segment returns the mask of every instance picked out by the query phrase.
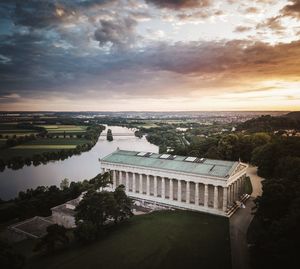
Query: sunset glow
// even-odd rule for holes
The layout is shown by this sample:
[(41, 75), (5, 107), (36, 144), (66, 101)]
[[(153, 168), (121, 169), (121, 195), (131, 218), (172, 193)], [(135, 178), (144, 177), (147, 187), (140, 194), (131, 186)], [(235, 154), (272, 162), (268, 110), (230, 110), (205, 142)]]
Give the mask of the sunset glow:
[(300, 110), (300, 4), (299, 0), (269, 0), (241, 1), (193, 0), (171, 1), (143, 0), (139, 1), (125, 0), (73, 0), (43, 1), (31, 0), (29, 1), (8, 1), (0, 4), (0, 37), (0, 110), (63, 110), (67, 111), (80, 110), (96, 111), (143, 110), (155, 111), (180, 110)]

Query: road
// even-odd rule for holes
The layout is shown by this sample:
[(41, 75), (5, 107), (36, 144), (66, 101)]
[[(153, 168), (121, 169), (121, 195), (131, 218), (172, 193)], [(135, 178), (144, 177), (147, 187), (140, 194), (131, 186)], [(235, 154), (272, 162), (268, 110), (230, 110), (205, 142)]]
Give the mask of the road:
[(249, 256), (247, 242), (247, 231), (250, 224), (254, 216), (251, 214), (251, 210), (254, 205), (253, 201), (255, 197), (262, 194), (262, 190), (261, 179), (257, 174), (257, 167), (249, 166), (246, 174), (250, 177), (252, 185), (253, 191), (250, 199), (246, 203), (246, 208), (242, 209), (238, 209), (235, 213), (230, 219), (230, 232), (231, 244), (232, 266), (233, 269), (249, 269)]

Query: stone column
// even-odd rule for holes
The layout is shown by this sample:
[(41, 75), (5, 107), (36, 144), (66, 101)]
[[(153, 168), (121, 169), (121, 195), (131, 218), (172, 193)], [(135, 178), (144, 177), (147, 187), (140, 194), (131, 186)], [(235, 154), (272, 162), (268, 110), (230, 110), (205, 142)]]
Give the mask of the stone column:
[(161, 189), (162, 187), (161, 192), (161, 198), (165, 199), (165, 179), (166, 178), (162, 177), (161, 187), (162, 185)]
[(143, 175), (141, 174), (139, 174), (139, 193), (142, 194), (143, 194)]
[(189, 205), (190, 201), (190, 183), (188, 180), (186, 183), (186, 203), (188, 203)]
[(199, 203), (199, 183), (195, 183), (195, 205), (197, 205), (198, 207)]
[(132, 175), (132, 192), (135, 193), (136, 191), (136, 176), (134, 172)]
[(227, 187), (224, 187), (223, 190), (223, 211), (226, 212), (227, 208)]
[(119, 171), (118, 174), (118, 185), (122, 185), (123, 184), (122, 177), (122, 171)]
[(146, 175), (146, 186), (147, 188), (146, 193), (149, 197), (150, 195), (150, 180), (149, 175)]
[(236, 180), (235, 185), (235, 200), (238, 200), (239, 196), (238, 198), (238, 184)]
[(129, 173), (128, 172), (124, 172), (126, 173), (126, 189), (125, 187), (127, 193), (129, 190)]
[(157, 197), (157, 176), (154, 176), (154, 197)]
[(229, 188), (228, 199), (229, 197), (229, 204), (231, 205), (233, 200), (232, 197), (232, 185), (230, 185)]
[(218, 186), (214, 186), (214, 209), (218, 209)]
[(232, 183), (231, 188), (232, 204), (233, 202), (234, 204), (235, 198), (235, 188), (234, 183)]
[(173, 200), (173, 179), (170, 178), (169, 191), (169, 199), (172, 200)]
[(113, 170), (113, 189), (115, 189), (117, 184), (116, 183), (116, 170)]
[(180, 202), (181, 202), (181, 182), (182, 181), (178, 180), (178, 190), (177, 201)]
[(204, 188), (205, 186), (204, 191), (204, 207), (208, 207), (208, 184), (204, 184)]

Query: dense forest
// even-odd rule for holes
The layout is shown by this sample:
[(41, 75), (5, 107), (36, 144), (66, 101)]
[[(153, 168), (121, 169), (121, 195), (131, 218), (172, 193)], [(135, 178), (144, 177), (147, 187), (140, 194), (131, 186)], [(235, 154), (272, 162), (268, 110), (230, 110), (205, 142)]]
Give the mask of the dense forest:
[(292, 112), (282, 116), (278, 117), (274, 117), (269, 115), (263, 116), (256, 118), (254, 118), (243, 123), (239, 124), (237, 130), (241, 130), (239, 131), (246, 130), (252, 132), (270, 132), (278, 130), (290, 129), (294, 129), (299, 130), (300, 128), (300, 112)]
[(253, 157), (253, 163), (258, 166), (258, 173), (266, 179), (263, 182), (263, 195), (255, 200), (256, 208), (255, 216), (248, 233), (248, 241), (252, 244), (251, 253), (252, 258), (251, 260), (253, 268), (268, 268), (271, 263), (273, 268), (293, 268), (298, 262), (298, 255), (300, 247), (300, 231), (299, 227), (300, 219), (300, 138), (287, 138), (274, 141), (255, 150)]

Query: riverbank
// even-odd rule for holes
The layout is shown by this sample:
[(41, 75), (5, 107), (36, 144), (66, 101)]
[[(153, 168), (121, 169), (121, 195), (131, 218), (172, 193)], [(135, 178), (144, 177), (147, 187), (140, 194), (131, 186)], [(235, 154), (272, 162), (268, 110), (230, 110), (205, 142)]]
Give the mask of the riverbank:
[(6, 143), (6, 147), (0, 149), (0, 171), (3, 171), (6, 167), (15, 170), (23, 168), (26, 164), (28, 166), (32, 165), (37, 166), (41, 164), (45, 164), (50, 161), (57, 160), (63, 160), (72, 156), (81, 154), (82, 152), (89, 151), (96, 143), (101, 133), (106, 128), (101, 125), (82, 126), (80, 125), (63, 125), (57, 124), (55, 125), (51, 125), (35, 126), (36, 128), (40, 128), (45, 131), (40, 131), (38, 134), (29, 136), (32, 139), (10, 138), (9, 137)]
[(68, 178), (70, 182), (75, 181), (92, 178), (98, 174), (101, 170), (99, 159), (113, 152), (118, 148), (126, 150), (134, 150), (154, 152), (158, 153), (158, 147), (148, 142), (145, 137), (139, 138), (134, 136), (134, 130), (123, 127), (115, 126), (109, 126), (114, 134), (125, 134), (118, 136), (114, 136), (114, 140), (110, 142), (106, 140), (106, 132), (102, 132), (94, 146), (89, 151), (83, 152), (79, 155), (74, 155), (64, 160), (60, 160), (50, 161), (45, 164), (42, 164), (38, 166), (25, 166), (21, 169), (15, 170), (8, 168), (4, 171), (0, 173), (0, 198), (3, 200), (8, 200), (17, 196), (19, 191), (25, 191), (31, 188), (35, 188), (39, 186), (49, 186), (54, 185), (59, 186), (61, 181), (65, 178)]

